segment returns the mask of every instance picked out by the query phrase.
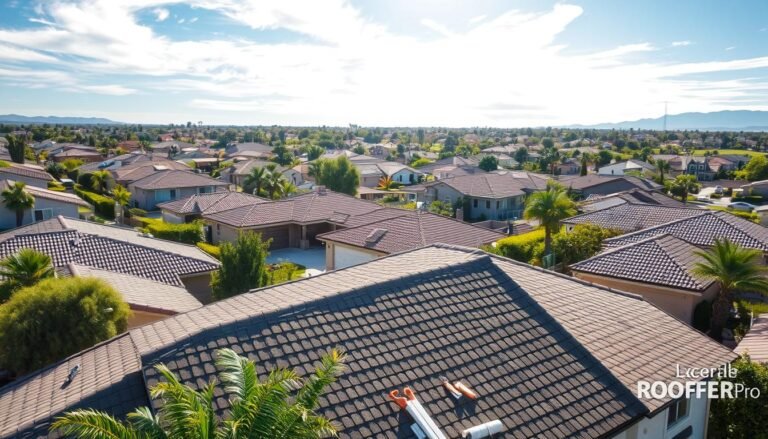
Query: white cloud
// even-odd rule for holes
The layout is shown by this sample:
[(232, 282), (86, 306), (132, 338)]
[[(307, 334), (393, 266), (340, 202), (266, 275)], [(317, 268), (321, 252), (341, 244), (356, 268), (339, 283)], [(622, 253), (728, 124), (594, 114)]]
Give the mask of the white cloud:
[(728, 46), (730, 47), (726, 47), (725, 50), (726, 51), (730, 51), (735, 49), (737, 47), (733, 46)]
[(670, 44), (674, 47), (681, 47), (688, 46), (692, 44), (692, 42), (687, 40), (682, 40), (684, 41), (675, 41)]
[(164, 21), (169, 17), (170, 13), (168, 9), (162, 8), (157, 8), (152, 11), (155, 15), (156, 19), (156, 21), (160, 22)]
[(177, 21), (178, 24), (182, 24), (185, 23), (186, 19), (182, 18)]
[[(253, 29), (285, 29), (304, 36), (295, 43), (262, 43), (227, 36), (225, 27), (220, 34), (206, 39), (174, 40), (157, 34), (149, 25), (138, 22), (139, 13), (168, 8), (172, 0), (81, 0), (75, 3), (45, 2), (44, 18), (52, 24), (18, 30), (0, 29), (0, 77), (30, 87), (46, 84), (78, 92), (123, 96), (136, 93), (169, 94), (167, 114), (189, 114), (189, 118), (242, 123), (346, 124), (467, 126), (478, 125), (514, 126), (615, 121), (658, 115), (665, 101), (674, 101), (676, 111), (710, 111), (725, 108), (728, 100), (748, 97), (755, 80), (687, 80), (684, 75), (722, 71), (738, 72), (768, 66), (768, 57), (711, 62), (680, 63), (644, 60), (656, 48), (645, 41), (581, 54), (567, 49), (555, 40), (583, 11), (580, 6), (561, 4), (538, 14), (513, 11), (477, 20), (469, 31), (452, 30), (430, 19), (421, 22), (437, 33), (426, 40), (396, 33), (364, 16), (345, 0), (308, 0), (288, 2), (277, 0), (189, 0), (187, 4), (201, 10), (214, 11)], [(61, 71), (3, 68), (3, 53), (9, 61), (23, 56), (62, 57)], [(142, 114), (125, 112), (112, 118), (131, 121)], [(125, 83), (126, 75), (136, 79)]]
[(198, 17), (193, 17), (193, 18), (189, 20), (190, 25), (191, 24), (194, 23), (198, 21)]
[(54, 57), (32, 50), (16, 47), (10, 45), (0, 44), (0, 62), (5, 61), (43, 62), (48, 63), (57, 63), (58, 59)]

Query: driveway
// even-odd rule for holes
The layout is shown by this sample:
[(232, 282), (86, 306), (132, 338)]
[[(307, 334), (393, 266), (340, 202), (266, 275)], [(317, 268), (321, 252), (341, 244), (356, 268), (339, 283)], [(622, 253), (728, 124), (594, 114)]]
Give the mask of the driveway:
[(269, 264), (285, 261), (291, 262), (305, 266), (310, 273), (315, 274), (325, 271), (325, 247), (313, 247), (306, 250), (295, 248), (288, 248), (272, 250), (266, 260)]
[[(712, 203), (709, 204), (723, 206), (727, 206), (731, 201), (731, 197), (723, 197), (718, 199), (716, 198), (711, 198)], [(715, 191), (715, 187), (703, 187), (697, 195), (698, 196), (711, 196)]]

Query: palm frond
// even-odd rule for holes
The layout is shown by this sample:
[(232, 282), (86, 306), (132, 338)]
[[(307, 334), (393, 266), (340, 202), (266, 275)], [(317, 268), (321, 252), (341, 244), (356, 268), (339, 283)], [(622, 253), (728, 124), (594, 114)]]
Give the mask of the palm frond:
[(141, 407), (132, 412), (127, 415), (127, 419), (136, 431), (138, 433), (150, 439), (167, 439), (168, 436), (162, 427), (161, 422), (159, 417), (154, 415), (148, 407)]
[(318, 399), (328, 385), (332, 383), (343, 373), (345, 366), (346, 354), (340, 349), (333, 349), (322, 357), (319, 365), (312, 376), (307, 380), (299, 391), (297, 397), (297, 402), (307, 409), (312, 410), (317, 406)]
[(66, 413), (61, 417), (57, 418), (51, 427), (51, 431), (58, 431), (67, 436), (72, 436), (81, 439), (132, 439), (143, 438), (144, 436), (138, 434), (128, 426), (106, 413), (90, 409), (85, 409)]

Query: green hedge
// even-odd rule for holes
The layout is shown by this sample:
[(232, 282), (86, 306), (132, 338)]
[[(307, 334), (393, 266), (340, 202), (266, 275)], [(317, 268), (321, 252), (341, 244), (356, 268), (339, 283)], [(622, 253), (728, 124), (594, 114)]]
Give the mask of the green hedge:
[(733, 197), (731, 201), (734, 202), (740, 201), (745, 202), (747, 202), (751, 204), (761, 204), (764, 200), (763, 196), (757, 195), (750, 195), (748, 196), (743, 196)]
[(543, 252), (545, 233), (543, 227), (530, 232), (501, 239), (497, 242), (496, 248), (499, 254), (526, 263), (539, 259)]
[(196, 245), (203, 251), (219, 260), (221, 251), (219, 246), (211, 244), (204, 242), (198, 242)]
[(108, 197), (85, 190), (81, 185), (75, 185), (74, 192), (81, 198), (93, 205), (95, 213), (107, 219), (115, 219), (115, 201)]
[(202, 226), (200, 222), (186, 223), (179, 224), (173, 223), (167, 223), (157, 219), (143, 218), (135, 218), (144, 225), (144, 230), (149, 233), (158, 238), (194, 245), (202, 241)]

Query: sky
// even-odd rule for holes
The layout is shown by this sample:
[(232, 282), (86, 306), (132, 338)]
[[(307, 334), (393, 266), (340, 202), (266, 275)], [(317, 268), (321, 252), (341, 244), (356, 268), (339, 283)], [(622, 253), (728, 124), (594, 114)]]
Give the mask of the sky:
[(251, 125), (321, 125), (493, 127), (548, 126), (616, 122), (663, 115), (665, 102), (671, 115), (691, 111), (768, 110), (768, 2), (761, 0), (697, 0), (655, 1), (577, 0), (567, 3), (538, 0), (189, 0), (182, 2), (151, 0), (6, 0), (0, 4), (0, 114), (104, 117), (127, 123), (187, 123)]

